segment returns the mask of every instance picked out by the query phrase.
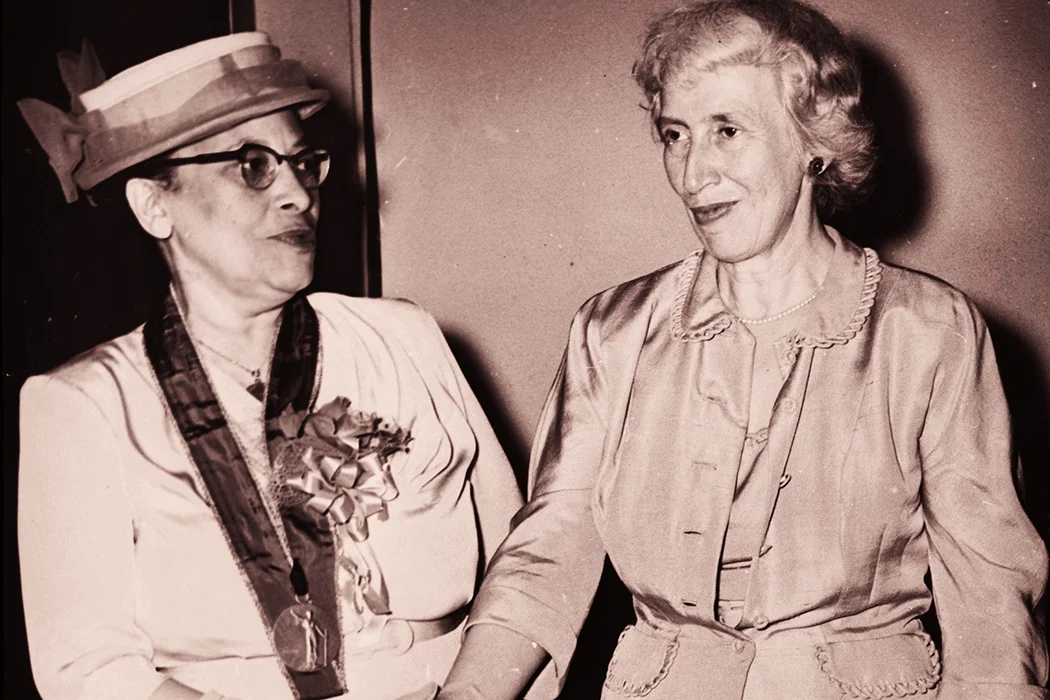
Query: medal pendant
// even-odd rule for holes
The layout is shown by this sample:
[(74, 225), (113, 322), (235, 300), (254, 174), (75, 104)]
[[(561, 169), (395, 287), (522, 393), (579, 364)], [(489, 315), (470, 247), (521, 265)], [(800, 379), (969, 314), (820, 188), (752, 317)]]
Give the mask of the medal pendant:
[(338, 651), (340, 641), (335, 631), (339, 628), (332, 623), (322, 609), (309, 603), (297, 603), (284, 610), (275, 621), (272, 632), (275, 648), (282, 662), (290, 669), (301, 672), (313, 672), (323, 669), (333, 661)]
[(265, 399), (266, 385), (259, 377), (255, 377), (254, 381), (250, 385), (246, 387), (248, 393), (261, 402)]

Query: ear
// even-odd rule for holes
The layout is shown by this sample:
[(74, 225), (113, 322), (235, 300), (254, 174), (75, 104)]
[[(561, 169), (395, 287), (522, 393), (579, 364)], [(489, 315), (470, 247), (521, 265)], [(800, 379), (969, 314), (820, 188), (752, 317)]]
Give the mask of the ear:
[(151, 235), (160, 240), (168, 239), (171, 235), (173, 230), (173, 222), (160, 196), (160, 184), (152, 180), (141, 178), (130, 178), (126, 184), (125, 193), (129, 205), (141, 226)]

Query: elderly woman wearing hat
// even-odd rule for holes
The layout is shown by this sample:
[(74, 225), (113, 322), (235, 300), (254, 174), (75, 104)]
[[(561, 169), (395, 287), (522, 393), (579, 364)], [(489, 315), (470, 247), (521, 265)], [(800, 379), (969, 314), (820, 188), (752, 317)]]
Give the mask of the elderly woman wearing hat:
[[(866, 181), (872, 165), (871, 131), (860, 110), (859, 71), (842, 34), (818, 11), (791, 0), (711, 0), (668, 11), (651, 22), (635, 72), (662, 143), (665, 171), (704, 249), (678, 263), (601, 293), (585, 303), (572, 324), (565, 357), (541, 418), (531, 464), (529, 501), (490, 566), (469, 619), (464, 647), (439, 698), (514, 699), (547, 656), (559, 681), (565, 675), (607, 555), (633, 596), (637, 621), (623, 632), (607, 673), (602, 697), (656, 700), (827, 700), (924, 696), (955, 700), (1044, 699), (1048, 665), (1044, 635), (1035, 613), (1047, 579), (1047, 551), (1018, 503), (1012, 478), (1009, 420), (988, 332), (974, 304), (942, 281), (886, 263), (822, 222)], [(920, 621), (933, 604), (942, 631), (939, 649)]]
[[(19, 105), (50, 158), (69, 200), (101, 184), (122, 189), (140, 225), (159, 242), (174, 279), (163, 308), (137, 330), (96, 347), (58, 369), (28, 380), (22, 390), (19, 537), (27, 629), (34, 675), (44, 699), (321, 698), (344, 696), (382, 700), (444, 677), (458, 649), (461, 626), (481, 568), (504, 536), (520, 498), (508, 463), (432, 318), (409, 302), (299, 293), (311, 282), (320, 187), (329, 171), (329, 153), (306, 142), (298, 122), (323, 106), (328, 94), (308, 86), (297, 63), (283, 59), (262, 32), (213, 39), (163, 55), (74, 96), (72, 115), (31, 99)], [(101, 76), (85, 62), (65, 72), (82, 77)]]

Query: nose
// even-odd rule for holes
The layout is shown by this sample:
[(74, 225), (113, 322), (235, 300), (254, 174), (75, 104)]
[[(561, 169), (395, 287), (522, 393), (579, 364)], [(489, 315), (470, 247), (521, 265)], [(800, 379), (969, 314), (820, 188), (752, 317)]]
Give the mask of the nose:
[(289, 162), (279, 164), (276, 178), (269, 188), (272, 192), (277, 205), (282, 209), (296, 213), (302, 213), (308, 211), (311, 207), (317, 194), (317, 190), (310, 190), (304, 187), (293, 167)]
[(692, 195), (700, 193), (704, 188), (719, 181), (720, 177), (716, 154), (713, 148), (700, 141), (695, 141), (690, 144), (689, 150), (686, 156), (682, 176), (682, 187), (685, 193)]

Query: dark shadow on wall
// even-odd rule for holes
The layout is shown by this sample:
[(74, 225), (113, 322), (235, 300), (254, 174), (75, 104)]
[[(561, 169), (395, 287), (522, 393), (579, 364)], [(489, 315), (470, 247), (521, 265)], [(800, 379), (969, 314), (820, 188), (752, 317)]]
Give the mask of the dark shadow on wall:
[(907, 238), (918, 234), (929, 204), (929, 169), (917, 139), (917, 122), (911, 96), (895, 70), (872, 46), (859, 41), (856, 46), (862, 73), (862, 102), (864, 111), (875, 127), (876, 164), (868, 197), (850, 210), (830, 217), (830, 223), (860, 245), (872, 247), (882, 252)]
[(446, 331), (445, 336), (450, 348), (466, 379), (476, 396), (514, 470), (521, 492), (525, 492), (531, 435), (524, 435), (515, 424), (506, 410), (505, 388), (497, 386), (492, 374), (485, 366), (477, 353), (464, 338), (456, 333)]
[(1045, 542), (1050, 544), (1050, 503), (1047, 499), (1050, 489), (1050, 400), (1046, 390), (1050, 368), (1044, 366), (1033, 342), (1020, 330), (995, 317), (986, 316), (1011, 416), (1014, 446), (1019, 462), (1019, 488), (1026, 511)]
[(626, 626), (635, 622), (631, 596), (607, 558), (592, 607), (579, 636), (576, 653), (569, 668), (568, 676), (559, 700), (599, 700), (608, 667), (620, 635)]
[(328, 149), (332, 155), (332, 163), (328, 179), (320, 190), (321, 210), (317, 234), (317, 249), (313, 282), (307, 292), (326, 291), (355, 296), (367, 296), (363, 254), (365, 249), (364, 228), (366, 200), (363, 186), (358, 175), (357, 162), (358, 143), (354, 112), (324, 81), (315, 81), (315, 86), (331, 90), (332, 98), (326, 107), (303, 123), (303, 129), (310, 142)]

